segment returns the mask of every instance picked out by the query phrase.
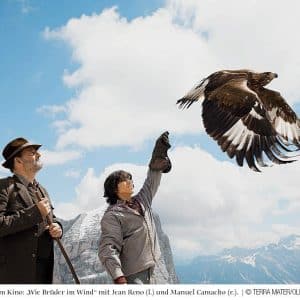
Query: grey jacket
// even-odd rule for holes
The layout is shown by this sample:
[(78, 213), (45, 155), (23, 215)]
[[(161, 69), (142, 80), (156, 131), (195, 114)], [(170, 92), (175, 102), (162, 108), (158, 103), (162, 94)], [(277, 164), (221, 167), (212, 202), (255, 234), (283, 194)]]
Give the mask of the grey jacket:
[(102, 231), (99, 248), (99, 256), (100, 260), (112, 278), (115, 279), (121, 276), (126, 276), (137, 273), (150, 267), (154, 267), (160, 256), (160, 252), (156, 230), (151, 206), (152, 200), (155, 195), (161, 180), (161, 172), (148, 170), (148, 174), (143, 186), (137, 195), (132, 197), (139, 201), (143, 211), (143, 216), (139, 214), (134, 210), (125, 205), (120, 200), (115, 204), (108, 207), (101, 221), (101, 231)]

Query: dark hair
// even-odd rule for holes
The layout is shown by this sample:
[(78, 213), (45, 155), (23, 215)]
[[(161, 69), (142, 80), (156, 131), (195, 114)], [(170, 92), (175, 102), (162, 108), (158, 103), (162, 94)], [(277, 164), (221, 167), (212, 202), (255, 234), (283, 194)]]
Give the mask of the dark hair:
[(118, 183), (119, 183), (128, 179), (132, 180), (132, 176), (131, 174), (127, 172), (122, 170), (119, 170), (112, 173), (105, 179), (104, 184), (104, 197), (107, 197), (106, 202), (110, 204), (114, 204), (116, 203), (118, 199), (117, 192)]

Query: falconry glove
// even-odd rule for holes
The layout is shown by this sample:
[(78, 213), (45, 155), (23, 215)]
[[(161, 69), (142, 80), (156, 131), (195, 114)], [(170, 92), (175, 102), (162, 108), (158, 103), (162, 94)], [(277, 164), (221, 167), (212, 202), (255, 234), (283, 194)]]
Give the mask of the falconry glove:
[(151, 159), (149, 164), (149, 168), (152, 170), (157, 171), (162, 171), (163, 173), (167, 173), (171, 171), (172, 165), (167, 153), (168, 150), (171, 146), (169, 142), (169, 138), (168, 137), (169, 133), (170, 132), (166, 131), (158, 138), (156, 142), (153, 150)]

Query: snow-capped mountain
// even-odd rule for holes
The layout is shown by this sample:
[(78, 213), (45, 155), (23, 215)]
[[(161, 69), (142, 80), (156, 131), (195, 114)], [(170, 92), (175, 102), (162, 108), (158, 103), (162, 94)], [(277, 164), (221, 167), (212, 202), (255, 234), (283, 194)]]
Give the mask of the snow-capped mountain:
[[(100, 262), (98, 256), (98, 246), (101, 233), (100, 226), (100, 221), (107, 206), (105, 206), (86, 213), (84, 213), (69, 221), (59, 220), (63, 224), (64, 232), (62, 242), (69, 256), (79, 278), (81, 283), (111, 283), (111, 279), (107, 274)], [(168, 237), (163, 233), (158, 215), (154, 214), (162, 255), (157, 267), (154, 271), (154, 277), (157, 283), (178, 283), (173, 262), (172, 254)], [(72, 276), (68, 268), (64, 258), (60, 252), (58, 247), (55, 245), (54, 283), (74, 283)]]
[(237, 248), (227, 249), (223, 251), (218, 255), (208, 256), (201, 256), (194, 259), (190, 264), (176, 267), (177, 274), (181, 283), (249, 283), (263, 283), (267, 284), (276, 283), (300, 283), (300, 236), (292, 235), (282, 239), (276, 244), (269, 244), (260, 248), (250, 249)]

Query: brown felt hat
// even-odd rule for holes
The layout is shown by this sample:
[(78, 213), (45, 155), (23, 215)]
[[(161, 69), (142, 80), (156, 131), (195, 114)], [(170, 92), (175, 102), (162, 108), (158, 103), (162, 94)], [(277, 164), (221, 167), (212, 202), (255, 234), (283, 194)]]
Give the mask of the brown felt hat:
[(28, 147), (35, 147), (33, 148), (38, 149), (43, 145), (39, 144), (35, 144), (30, 142), (24, 138), (20, 137), (9, 142), (5, 147), (2, 153), (3, 156), (5, 160), (2, 164), (3, 167), (8, 168), (12, 159), (20, 152), (24, 149)]

